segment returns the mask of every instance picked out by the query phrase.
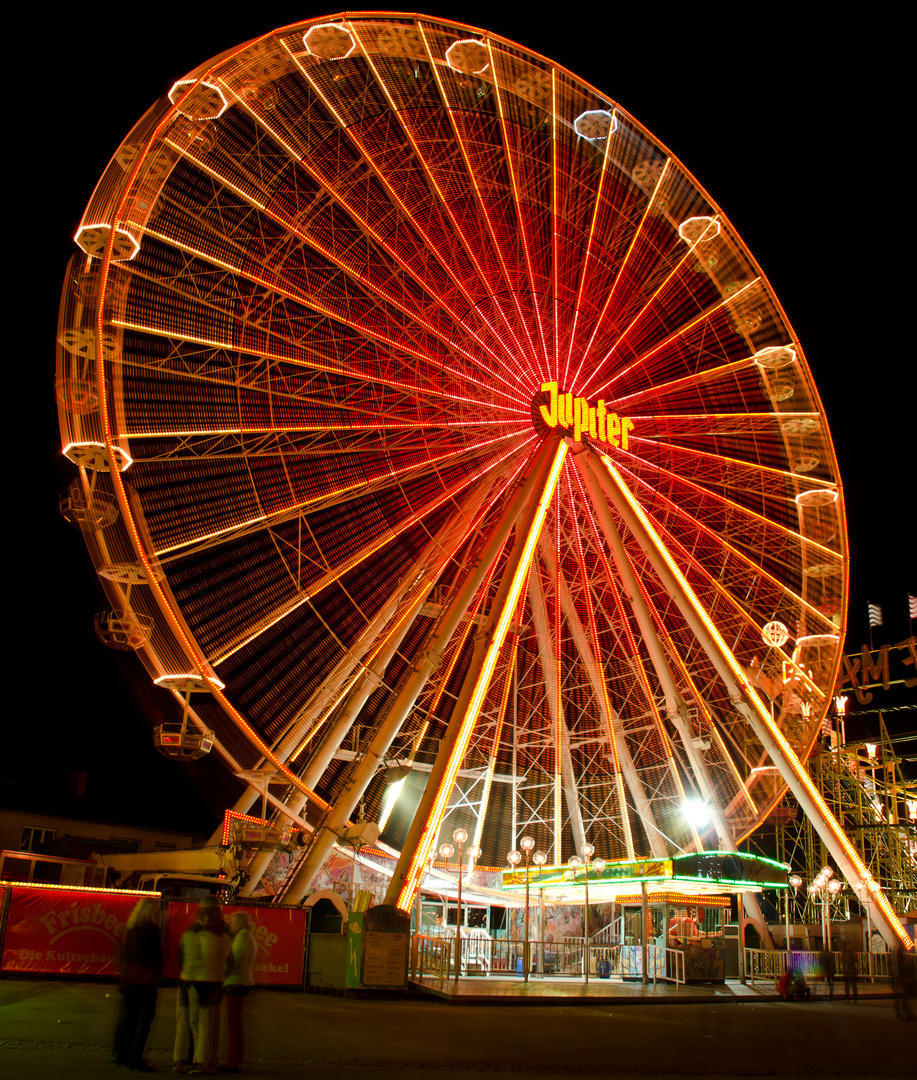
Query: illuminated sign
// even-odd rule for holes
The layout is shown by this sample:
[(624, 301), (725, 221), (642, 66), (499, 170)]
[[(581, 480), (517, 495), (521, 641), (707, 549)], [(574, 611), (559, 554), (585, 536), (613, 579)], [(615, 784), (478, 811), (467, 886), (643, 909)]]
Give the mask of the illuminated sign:
[(627, 450), (629, 446), (629, 435), (635, 426), (633, 421), (607, 409), (604, 400), (591, 401), (583, 397), (574, 397), (573, 393), (560, 391), (557, 381), (543, 384), (533, 403), (533, 416), (540, 427), (568, 429), (574, 442), (580, 442), (584, 435), (615, 447)]

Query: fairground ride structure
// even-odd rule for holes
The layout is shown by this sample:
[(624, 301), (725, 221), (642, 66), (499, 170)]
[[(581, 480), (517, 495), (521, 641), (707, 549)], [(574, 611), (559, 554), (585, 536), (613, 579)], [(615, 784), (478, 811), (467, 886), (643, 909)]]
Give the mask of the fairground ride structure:
[[(847, 880), (867, 887), (888, 942), (905, 931), (804, 768), (840, 664), (847, 582), (843, 500), (827, 424), (802, 349), (764, 275), (720, 209), (678, 160), (618, 104), (568, 71), (508, 40), (457, 23), (411, 15), (360, 13), (298, 23), (228, 51), (179, 80), (135, 125), (104, 172), (80, 224), (60, 308), (57, 390), (64, 451), (79, 471), (61, 509), (83, 532), (113, 609), (96, 620), (106, 643), (135, 650), (156, 682), (183, 702), (183, 723), (156, 731), (163, 751), (190, 758), (213, 749), (247, 784), (236, 811), (263, 800), (310, 837), (288, 900), (300, 898), (359, 808), (378, 822), (391, 770), (427, 779), (414, 814), (394, 815), (382, 839), (401, 851), (387, 900), (408, 908), (440, 828), (463, 827), (491, 866), (527, 831), (555, 865), (590, 842), (610, 861), (736, 846), (765, 819), (788, 785)], [(769, 692), (755, 674), (778, 665), (786, 677)], [(341, 752), (354, 724), (362, 732), (356, 752)]]

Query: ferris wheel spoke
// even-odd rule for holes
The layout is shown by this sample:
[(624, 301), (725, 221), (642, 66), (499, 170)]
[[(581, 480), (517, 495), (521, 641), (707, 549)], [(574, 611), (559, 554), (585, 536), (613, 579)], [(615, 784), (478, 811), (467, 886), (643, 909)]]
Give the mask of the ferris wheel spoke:
[[(656, 382), (628, 394), (615, 396), (615, 405), (623, 411), (632, 410), (637, 407), (647, 407), (657, 402), (661, 402), (673, 395), (679, 400), (720, 379), (727, 380), (740, 376), (744, 372), (752, 370), (755, 358), (747, 356), (742, 359), (720, 363), (713, 367), (701, 367), (689, 374), (663, 382)], [(715, 362), (722, 359), (717, 353), (711, 352), (709, 359)]]
[[(735, 305), (742, 298), (740, 293), (722, 299), (708, 306), (658, 338), (659, 326), (654, 322), (648, 323), (645, 341), (639, 342), (636, 348), (622, 348), (624, 333), (596, 364), (591, 380), (605, 379), (600, 388), (591, 392), (593, 396), (607, 393), (624, 378), (628, 382), (616, 391), (615, 396), (627, 397), (632, 392), (642, 389), (657, 378), (670, 378), (670, 372), (664, 369), (657, 374), (651, 361), (655, 358), (655, 366), (671, 364), (673, 354), (676, 358), (676, 371), (684, 371), (685, 364), (678, 354), (680, 349), (688, 348), (699, 338), (699, 348), (705, 348), (703, 338), (706, 332), (725, 332), (726, 338), (734, 338), (736, 351), (747, 349), (747, 345), (737, 332), (732, 315)], [(655, 294), (629, 325), (628, 330), (633, 329), (659, 294)], [(618, 360), (613, 375), (605, 371), (613, 355)], [(717, 340), (715, 347), (720, 356), (724, 345)], [(759, 283), (757, 279), (745, 287), (751, 289)], [(682, 259), (689, 258), (686, 250)]]
[[(251, 289), (249, 318), (237, 312), (238, 290), (223, 290), (224, 304), (231, 304), (231, 310), (219, 307), (214, 301), (206, 302), (188, 265), (184, 265), (170, 278), (148, 278), (152, 287), (172, 289), (185, 295), (193, 305), (209, 308), (213, 313), (212, 321), (225, 321), (231, 313), (243, 325), (254, 317), (265, 322), (265, 311), (273, 335), (283, 339), (276, 329), (277, 324), (302, 320), (303, 314), (298, 311), (288, 313), (277, 306), (289, 303), (299, 305), (312, 316), (324, 317), (345, 325), (365, 338), (405, 353), (436, 371), (446, 373), (465, 385), (475, 382), (510, 400), (517, 400), (511, 380), (502, 378), (491, 369), (478, 367), (478, 359), (470, 352), (456, 347), (447, 336), (431, 327), (420, 327), (417, 310), (404, 307), (396, 310), (397, 318), (370, 297), (361, 297), (358, 290), (362, 283), (351, 279), (349, 292), (345, 289), (336, 293), (320, 290), (321, 302), (315, 298), (317, 294), (302, 289), (282, 288), (272, 273), (256, 274), (251, 264), (233, 266), (215, 262), (214, 257), (204, 250), (194, 248), (175, 237), (150, 231), (150, 235), (200, 263), (211, 264), (232, 277), (234, 284), (244, 280)], [(447, 356), (454, 350), (480, 372), (475, 379), (467, 370), (462, 375), (455, 366), (455, 358), (438, 359), (435, 354), (439, 352)], [(495, 378), (506, 386), (502, 391), (492, 386)], [(210, 294), (214, 295), (212, 284), (208, 282)]]
[[(208, 532), (201, 528), (200, 500), (190, 496), (198, 507), (199, 513), (190, 532), (168, 532), (169, 541), (163, 541), (154, 554), (164, 563), (191, 558), (204, 551), (237, 542), (241, 539), (287, 523), (297, 521), (304, 514), (317, 512), (365, 497), (367, 493), (354, 487), (349, 500), (344, 493), (337, 492), (276, 508), (269, 513), (260, 512), (250, 518), (232, 522), (225, 522)], [(416, 520), (424, 518), (442, 503), (474, 485), (483, 485), (489, 473), (495, 477), (493, 497), (497, 499), (503, 485), (510, 482), (516, 470), (512, 467), (516, 454), (511, 451), (499, 457), (495, 457), (480, 465), (472, 472), (460, 476), (449, 486), (436, 485), (440, 490), (413, 514), (403, 518), (399, 527), (391, 526), (391, 535), (395, 535)], [(399, 485), (384, 479), (378, 483), (378, 490)], [(499, 479), (503, 472), (509, 473), (505, 482)]]
[[(494, 433), (486, 427), (478, 432), (467, 428), (461, 441), (448, 428), (440, 434), (418, 434), (414, 429), (390, 428), (380, 425), (362, 430), (318, 428), (305, 431), (284, 429), (279, 424), (275, 429), (261, 431), (254, 429), (192, 432), (124, 431), (111, 436), (118, 444), (131, 439), (131, 458), (133, 463), (219, 459), (282, 458), (293, 461), (311, 458), (329, 458), (359, 455), (368, 467), (373, 457), (389, 462), (406, 456), (415, 463), (420, 455), (423, 464), (404, 466), (396, 475), (429, 468), (469, 453), (482, 452), (500, 443), (519, 438), (524, 432)], [(386, 443), (380, 447), (379, 438), (385, 432)], [(393, 475), (387, 463), (385, 475)]]
[(451, 502), (457, 493), (468, 485), (464, 485), (456, 491), (450, 491), (401, 521), (392, 523), (377, 539), (363, 544), (345, 556), (341, 562), (324, 569), (316, 559), (317, 575), (265, 614), (263, 602), (254, 623), (237, 630), (232, 638), (219, 643), (219, 648), (211, 663), (215, 665), (222, 664), (281, 621), (286, 619), (304, 605), (309, 603), (321, 592), (366, 562), (394, 540), (407, 529), (415, 525), (445, 503)]
[[(309, 725), (310, 735), (298, 747), (293, 756), (299, 756), (316, 734), (320, 735), (303, 771), (304, 782), (312, 788), (318, 785), (369, 697), (382, 682), (382, 676), (416, 620), (424, 612), (435, 581), (439, 578), (447, 563), (455, 559), (472, 531), (474, 522), (479, 518), (480, 508), (476, 500), (467, 502), (451, 516), (428, 545), (427, 568), (417, 564), (414, 572), (405, 576), (403, 583), (413, 583), (413, 595), (406, 598), (403, 613), (382, 611), (391, 627), (383, 639), (374, 641), (372, 657), (366, 659), (367, 672), (361, 689), (348, 693), (347, 704), (322, 731), (323, 720), (330, 718), (332, 710), (326, 707), (323, 717), (316, 712), (314, 722)], [(470, 629), (474, 620), (468, 619), (466, 629)], [(415, 735), (414, 755), (419, 741)]]
[[(588, 365), (587, 370), (595, 367), (591, 354), (596, 345), (600, 329), (606, 325), (606, 317), (613, 304), (618, 288), (626, 279), (625, 275), (632, 273), (631, 268), (636, 262), (635, 254), (643, 240), (644, 229), (651, 218), (651, 214), (669, 169), (670, 162), (666, 158), (655, 181), (650, 186), (650, 190), (645, 192), (648, 197), (635, 227), (631, 229), (626, 252), (616, 270), (610, 287), (602, 300), (601, 309), (594, 321), (592, 332), (581, 353), (581, 358), (574, 377), (574, 382), (578, 386), (583, 367)], [(605, 333), (606, 337), (612, 337), (614, 324)]]
[[(483, 350), (493, 352), (495, 341), (487, 342), (465, 322), (460, 310), (444, 303), (442, 283), (426, 281), (415, 271), (417, 260), (403, 254), (393, 243), (384, 241), (355, 203), (346, 199), (310, 164), (311, 154), (300, 154), (294, 161), (295, 167), (306, 169), (312, 177), (352, 219), (353, 227), (347, 230), (315, 213), (313, 193), (306, 191), (299, 195), (295, 183), (278, 193), (266, 187), (258, 171), (258, 164), (246, 169), (237, 157), (218, 157), (219, 147), (176, 144), (170, 144), (176, 153), (248, 206), (258, 217), (250, 224), (244, 217), (237, 227), (236, 248), (249, 260), (252, 237), (259, 235), (259, 219), (265, 219), (283, 231), (287, 265), (297, 247), (309, 249), (362, 285), (375, 291), (381, 299), (417, 314), (427, 307), (445, 317), (451, 326), (461, 325)], [(200, 221), (198, 230), (225, 245), (233, 240), (225, 228), (218, 232), (217, 225), (224, 223), (228, 215), (220, 214), (212, 223)], [(387, 275), (377, 272), (372, 279), (367, 276), (370, 268), (379, 264), (380, 258), (372, 258), (371, 248), (390, 262)], [(416, 295), (408, 299), (408, 280), (423, 291), (423, 302)], [(354, 241), (362, 242), (368, 250), (362, 255), (354, 250)], [(285, 263), (272, 261), (272, 270), (276, 274), (284, 269)], [(399, 284), (404, 295), (399, 300), (392, 292)], [(340, 234), (341, 254), (335, 254), (334, 245)], [(178, 212), (188, 213), (180, 203), (173, 203)], [(260, 119), (252, 110), (247, 109), (254, 120)], [(264, 253), (276, 257), (276, 250)], [(487, 368), (495, 375), (492, 362)]]
[[(451, 229), (443, 228), (438, 229), (442, 239), (437, 242), (423, 223), (430, 216), (429, 195), (415, 196), (412, 188), (404, 184), (404, 176), (400, 175), (401, 184), (397, 186), (379, 149), (361, 136), (357, 124), (347, 124), (307, 68), (294, 58), (306, 82), (316, 96), (336, 119), (346, 137), (352, 141), (362, 159), (366, 161), (394, 204), (398, 206), (404, 218), (421, 237), (451, 279), (460, 289), (468, 304), (470, 311), (480, 312), (480, 303), (483, 298), (494, 294), (479, 266), (474, 249), (469, 247), (435, 181), (428, 163), (424, 163), (423, 173), (427, 183), (433, 183), (435, 195), (460, 242), (458, 249), (453, 245), (447, 249), (444, 245)], [(467, 290), (466, 283), (473, 280), (480, 281), (480, 295), (477, 299)], [(400, 174), (403, 161), (403, 144), (398, 147), (398, 170)], [(491, 342), (499, 342), (502, 335), (493, 331)], [(403, 123), (404, 119), (400, 110), (395, 110), (397, 122)], [(418, 148), (414, 146), (414, 150), (422, 161)], [(512, 357), (501, 350), (509, 361)], [(413, 198), (415, 206), (406, 200)]]
[[(410, 397), (416, 397), (421, 411), (432, 398), (468, 403), (477, 399), (469, 397), (469, 381), (455, 378), (452, 392), (448, 381), (412, 361), (407, 354), (400, 358), (397, 345), (386, 349), (385, 339), (360, 337), (341, 341), (342, 348), (357, 356), (366, 351), (363, 346), (370, 345), (378, 366), (373, 370), (368, 359), (362, 360), (358, 368), (317, 351), (314, 342), (321, 342), (322, 333), (332, 334), (336, 328), (344, 329), (334, 318), (310, 318), (308, 330), (283, 336), (242, 319), (238, 320), (244, 335), (242, 341), (234, 341), (230, 335), (204, 334), (192, 330), (192, 320), (183, 313), (171, 312), (169, 316), (148, 322), (136, 317), (114, 318), (112, 324), (121, 329), (227, 353), (241, 353), (260, 361), (280, 363), (364, 383), (390, 387)], [(489, 385), (479, 391), (485, 402), (501, 400)], [(511, 408), (519, 399), (504, 398)]]
[[(766, 568), (764, 554), (768, 543), (768, 528), (772, 538), (806, 542), (804, 537), (758, 515), (749, 514), (760, 533), (759, 545), (751, 552), (738, 547), (722, 532), (709, 527), (703, 519), (704, 515), (690, 513), (683, 499), (677, 504), (635, 473), (630, 473), (631, 478), (639, 483), (656, 502), (665, 505), (665, 516), (668, 521), (676, 521), (686, 537), (703, 535), (716, 553), (717, 574), (713, 574), (697, 559), (691, 559), (693, 565), (702, 569), (714, 589), (721, 591), (734, 603), (736, 594), (747, 592), (753, 584), (764, 582), (773, 590), (773, 597), (780, 597), (803, 616), (814, 621), (823, 632), (834, 632), (836, 628), (829, 615), (810, 603), (804, 595), (804, 590), (796, 591), (788, 583)], [(813, 543), (813, 551), (808, 560), (811, 565), (829, 565), (841, 555)], [(733, 503), (706, 489), (700, 489), (704, 496), (712, 495), (732, 507)], [(801, 565), (788, 567), (798, 575), (797, 580), (803, 581)], [(726, 567), (737, 562), (740, 566), (733, 568), (734, 581), (726, 572)], [(657, 525), (671, 535), (671, 531), (657, 521)], [(764, 613), (760, 613), (753, 618), (761, 620)], [(735, 539), (744, 531), (736, 530)], [(707, 561), (715, 561), (708, 554)], [(747, 539), (745, 549), (751, 545)], [(724, 581), (733, 587), (728, 588)], [(772, 598), (769, 603), (777, 602)]]
[(225, 416), (225, 392), (230, 392), (234, 400), (240, 393), (247, 402), (244, 415), (252, 417), (252, 428), (258, 415), (276, 416), (278, 404), (288, 411), (306, 407), (318, 420), (316, 431), (354, 432), (354, 438), (366, 439), (369, 431), (427, 430), (444, 432), (463, 428), (485, 439), (489, 428), (517, 429), (524, 421), (515, 419), (509, 410), (500, 410), (500, 418), (469, 421), (466, 401), (418, 386), (403, 386), (393, 381), (366, 382), (352, 377), (342, 386), (343, 374), (329, 365), (307, 367), (287, 358), (265, 355), (230, 354), (227, 349), (172, 339), (164, 356), (136, 334), (121, 356), (120, 364), (133, 380), (145, 380), (148, 390), (141, 417), (126, 414), (130, 428), (120, 434), (141, 437), (151, 426), (151, 404), (158, 397), (173, 401), (184, 381), (194, 388), (195, 407), (185, 417), (183, 400), (176, 402), (171, 422), (184, 432), (190, 423), (200, 424), (202, 415), (212, 409), (217, 425)]
[[(503, 329), (498, 328), (493, 316), (482, 313), (492, 331), (505, 341), (507, 370), (516, 371), (520, 363), (525, 365), (532, 380), (542, 377), (535, 369), (535, 352), (527, 317), (521, 306), (518, 285), (507, 259), (507, 248), (514, 246), (505, 228), (497, 232), (493, 217), (495, 200), (485, 201), (481, 185), (489, 189), (493, 182), (487, 175), (494, 169), (503, 169), (499, 145), (478, 117), (448, 107), (449, 97), (443, 74), (431, 60), (432, 71), (446, 106), (444, 113), (426, 117), (402, 109), (397, 112), (398, 119), (419, 160), (444, 214), (461, 245), (463, 252), (472, 264), (482, 294), (476, 305), (481, 311), (484, 299)], [(458, 156), (447, 158), (430, 156), (437, 143), (432, 137), (434, 125), (451, 133), (459, 152)], [(472, 202), (477, 208), (458, 202), (449, 195), (459, 189), (470, 189)], [(471, 131), (480, 145), (473, 157), (468, 139)], [(507, 188), (505, 181), (500, 188), (501, 196)]]
[[(619, 127), (616, 121), (612, 134), (606, 137), (598, 183), (592, 203), (588, 226), (583, 222), (586, 239), (581, 265), (576, 272), (577, 284), (572, 316), (569, 328), (563, 374), (558, 378), (562, 385), (576, 386), (591, 343), (605, 310), (604, 304), (600, 309), (593, 298), (604, 295), (609, 303), (614, 276), (626, 260), (646, 212), (645, 206), (627, 211), (620, 203), (625, 185), (618, 183), (611, 175), (609, 164), (619, 136)], [(593, 327), (589, 340), (579, 347), (579, 327), (582, 319), (586, 333)], [(571, 248), (583, 245), (580, 233), (578, 246), (571, 237)], [(574, 352), (579, 355), (571, 377)]]
[[(500, 190), (511, 195), (518, 235), (518, 248), (514, 253), (516, 265), (525, 274), (537, 329), (537, 339), (529, 332), (529, 346), (542, 377), (546, 382), (556, 370), (556, 340), (549, 341), (546, 325), (555, 325), (550, 312), (544, 308), (545, 298), (556, 299), (553, 241), (553, 221), (556, 211), (556, 168), (554, 158), (556, 143), (552, 138), (549, 146), (511, 121), (507, 114), (505, 95), (497, 78), (494, 83), (499, 129), (503, 153), (493, 160), (504, 162), (508, 177), (490, 180), (494, 187), (492, 201), (498, 205), (504, 201), (500, 196)], [(510, 281), (510, 270), (504, 266), (504, 276), (507, 280), (523, 325), (528, 325), (517, 301), (516, 283)], [(459, 133), (459, 116), (450, 113), (466, 162), (471, 155)], [(487, 46), (491, 69), (497, 72), (499, 57), (488, 40)], [(495, 167), (487, 168), (486, 154), (478, 152), (485, 174)], [(541, 242), (536, 244), (537, 216), (541, 218)], [(535, 253), (540, 253), (544, 265), (535, 269)], [(502, 254), (505, 242), (494, 239), (494, 246)], [(504, 238), (509, 230), (504, 220), (500, 236)], [(527, 155), (523, 147), (525, 140), (531, 145)], [(546, 151), (551, 153), (550, 162), (545, 159)]]
[[(655, 476), (665, 478), (667, 489), (680, 493), (682, 500), (689, 495), (697, 499), (700, 505), (706, 499), (713, 500), (717, 505), (748, 525), (754, 525), (764, 537), (788, 538), (805, 553), (807, 549), (811, 556), (832, 560), (840, 560), (842, 556), (837, 549), (820, 542), (812, 536), (808, 537), (777, 520), (768, 517), (711, 486), (699, 484), (647, 457), (640, 458), (622, 451), (622, 458), (630, 457), (630, 475), (657, 499), (663, 498), (676, 518), (682, 515), (691, 516), (691, 528), (699, 524), (709, 532), (715, 532), (702, 524), (701, 517), (689, 514), (683, 501), (677, 504), (642, 475), (646, 469), (651, 470)], [(834, 494), (830, 487), (826, 493)]]
[[(448, 97), (441, 74), (431, 55), (428, 56), (430, 68), (447, 108), (448, 119), (460, 150), (467, 176), (472, 182), (477, 198), (481, 218), (485, 223), (491, 244), (483, 245), (468, 233), (469, 225), (476, 227), (475, 215), (469, 218), (445, 193), (455, 189), (457, 182), (464, 187), (465, 176), (457, 174), (453, 166), (440, 159), (432, 158), (426, 148), (431, 145), (429, 125), (431, 119), (407, 108), (400, 108), (396, 99), (396, 87), (384, 77), (371, 52), (366, 51), (366, 59), (376, 79), (392, 106), (392, 110), (435, 192), (441, 206), (461, 239), (465, 254), (472, 262), (487, 293), (494, 299), (503, 292), (503, 288), (494, 288), (493, 280), (486, 277), (483, 256), (491, 246), (500, 260), (504, 282), (510, 283), (502, 257), (505, 239), (498, 240), (493, 227), (492, 212), (481, 197), (481, 186), (486, 174), (498, 159), (496, 154), (478, 158), (477, 167), (470, 158), (468, 143), (463, 139), (462, 120), (474, 121), (466, 114), (448, 108)], [(527, 359), (519, 347), (518, 326), (527, 332), (527, 321), (519, 309), (514, 290), (510, 288), (519, 319), (515, 332), (506, 319), (501, 306), (496, 305), (504, 325), (516, 342), (516, 348), (506, 351), (507, 370), (515, 371), (520, 359)], [(492, 322), (484, 317), (493, 334), (497, 331)], [(480, 125), (474, 125), (478, 139), (482, 134)], [(418, 27), (426, 45), (423, 25)], [(438, 123), (444, 123), (441, 115)]]
[(670, 474), (692, 480), (700, 480), (703, 484), (747, 494), (752, 492), (763, 501), (770, 500), (785, 505), (788, 492), (803, 485), (832, 491), (837, 489), (836, 481), (807, 475), (786, 469), (780, 469), (751, 460), (746, 460), (702, 450), (697, 447), (661, 438), (652, 441), (631, 437), (630, 442), (635, 457), (644, 462), (657, 460), (663, 448), (671, 462), (680, 466)]
[[(694, 285), (689, 286), (684, 274), (685, 267), (694, 255), (694, 244), (683, 241), (678, 232), (659, 238), (660, 217), (668, 216), (657, 214), (653, 226), (642, 233), (645, 248), (632, 262), (630, 273), (632, 279), (639, 273), (639, 280), (629, 280), (630, 288), (616, 306), (607, 305), (609, 323), (616, 328), (613, 339), (600, 359), (591, 361), (591, 372), (587, 377), (588, 384), (602, 377), (612, 356), (616, 357), (618, 366), (626, 358), (640, 353), (646, 339), (656, 339), (660, 330), (681, 316), (681, 310), (686, 304), (703, 309), (703, 304), (694, 295)], [(674, 294), (672, 315), (663, 301), (668, 290), (674, 290), (674, 286), (680, 286)], [(643, 337), (636, 346), (629, 345), (628, 340), (642, 327)], [(666, 171), (666, 184), (678, 180), (677, 171)], [(681, 198), (682, 213), (687, 213), (690, 202)], [(598, 393), (604, 393), (608, 382)]]

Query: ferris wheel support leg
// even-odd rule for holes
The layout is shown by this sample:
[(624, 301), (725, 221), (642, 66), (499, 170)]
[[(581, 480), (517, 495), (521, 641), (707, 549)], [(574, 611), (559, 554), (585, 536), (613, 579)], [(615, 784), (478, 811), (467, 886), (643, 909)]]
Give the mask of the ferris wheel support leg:
[[(559, 576), (561, 604), (576, 647), (588, 676), (604, 723), (614, 744), (617, 757), (620, 761), (620, 773), (624, 778), (638, 816), (651, 827), (645, 830), (653, 857), (664, 858), (668, 853), (645, 790), (636, 769), (626, 741), (620, 715), (611, 706), (602, 672), (603, 668), (594, 652), (576, 608), (568, 585), (563, 577)], [(626, 822), (624, 827), (630, 859), (635, 857), (631, 832)], [(622, 813), (626, 818), (627, 812), (622, 790), (620, 797)], [(543, 548), (546, 561), (554, 561), (550, 552)]]
[(910, 950), (913, 945), (887, 898), (836, 819), (793, 748), (778, 727), (674, 559), (615, 466), (607, 457), (602, 459), (602, 486), (638, 542), (670, 596), (691, 628), (727, 689), (734, 706), (744, 715), (753, 731), (837, 864), (838, 868), (854, 891), (864, 887), (875, 904), (875, 922), (888, 947), (893, 949), (899, 942)]
[(602, 482), (601, 467), (591, 451), (579, 455), (575, 458), (592, 501), (595, 512), (610, 548), (614, 562), (647, 647), (655, 671), (664, 692), (668, 714), (680, 737), (697, 786), (710, 809), (711, 818), (719, 840), (730, 850), (735, 850), (732, 834), (723, 818), (705, 762), (695, 745), (686, 703), (677, 687), (661, 642), (607, 503)]
[[(538, 577), (537, 566), (533, 564), (529, 577), (529, 601), (533, 615), (540, 662), (547, 690), (548, 705), (555, 739), (555, 749), (560, 767), (560, 787), (566, 803), (576, 851), (581, 851), (586, 842), (586, 838), (579, 798), (570, 755), (569, 732), (562, 710), (558, 686), (559, 676), (557, 657), (551, 647), (548, 616), (543, 591)], [(561, 857), (561, 815), (557, 812), (553, 816), (553, 836), (555, 858), (559, 864)], [(517, 834), (514, 828), (513, 837)]]
[[(736, 845), (716, 799), (706, 763), (696, 747), (685, 702), (678, 690), (662, 646), (616, 526), (612, 518), (604, 494), (600, 468), (593, 455), (583, 453), (576, 458), (602, 528), (611, 549), (612, 555), (651, 656), (651, 660), (664, 691), (670, 717), (680, 736), (694, 775), (708, 807), (719, 840), (725, 850), (736, 851)], [(743, 895), (743, 906), (757, 923), (765, 940), (772, 948), (774, 943), (756, 895), (746, 891)]]
[[(332, 711), (336, 701), (365, 655), (382, 634), (385, 627), (397, 614), (397, 608), (412, 584), (423, 574), (427, 575), (430, 584), (413, 602), (389, 641), (372, 662), (355, 681), (364, 680), (361, 687), (352, 693), (347, 708), (336, 719), (333, 727), (323, 734), (303, 776), (304, 783), (311, 788), (315, 787), (350, 728), (357, 714), (381, 678), (384, 671), (427, 598), (437, 576), (445, 542), (448, 538), (450, 519), (427, 544), (409, 571), (404, 575), (384, 607), (372, 620), (329, 677), (316, 691), (274, 745), (274, 751), (281, 761), (286, 762), (322, 715)], [(232, 807), (237, 813), (249, 813), (260, 793), (250, 784)], [(305, 796), (295, 788), (287, 804), (298, 815), (307, 801)], [(266, 762), (262, 758), (257, 767), (262, 768)], [(366, 679), (371, 684), (367, 690)]]
[(287, 903), (299, 903), (328, 856), (338, 835), (344, 831), (347, 821), (368, 786), (429, 677), (442, 661), (442, 654), (501, 550), (518, 517), (543, 487), (554, 457), (552, 442), (546, 439), (535, 454), (526, 473), (509, 499), (505, 509), (494, 524), (478, 559), (443, 612), (423, 653), (423, 658), (404, 683), (361, 761), (356, 764), (334, 806), (314, 836), (304, 861), (286, 895)]
[(475, 646), (472, 662), (452, 715), (387, 891), (384, 902), (410, 911), (429, 854), (437, 837), (451, 790), (473, 732), (513, 615), (519, 602), (542, 527), (568, 449), (566, 443), (545, 440), (551, 452), (539, 474), (540, 480), (519, 517), (515, 542), (505, 565), (500, 585)]

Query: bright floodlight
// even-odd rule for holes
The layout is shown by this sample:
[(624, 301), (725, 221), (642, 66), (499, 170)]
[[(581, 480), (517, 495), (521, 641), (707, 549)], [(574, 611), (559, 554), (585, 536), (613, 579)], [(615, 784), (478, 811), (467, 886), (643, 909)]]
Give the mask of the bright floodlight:
[(511, 866), (515, 867), (521, 862), (522, 856), (518, 850), (512, 850), (507, 855), (507, 861)]
[(535, 843), (534, 839), (528, 836), (525, 836), (520, 839), (519, 844), (520, 849), (524, 852), (530, 852), (534, 849)]
[(684, 810), (684, 815), (691, 825), (697, 828), (701, 828), (707, 826), (710, 822), (710, 816), (709, 811), (705, 803), (699, 800), (692, 800), (685, 803)]
[(462, 845), (468, 840), (468, 832), (462, 828), (457, 828), (453, 833), (453, 839), (457, 844)]
[(454, 848), (450, 843), (445, 843), (440, 846), (439, 851), (441, 857), (447, 860), (454, 854)]

